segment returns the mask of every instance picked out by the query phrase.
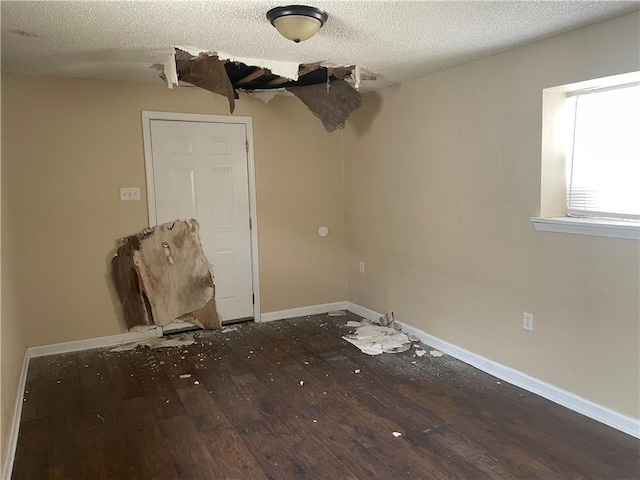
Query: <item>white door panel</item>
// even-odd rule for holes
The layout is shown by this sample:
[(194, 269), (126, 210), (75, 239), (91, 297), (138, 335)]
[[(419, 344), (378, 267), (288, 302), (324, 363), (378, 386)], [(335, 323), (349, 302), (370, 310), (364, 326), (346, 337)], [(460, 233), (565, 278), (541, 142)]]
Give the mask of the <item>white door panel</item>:
[(210, 262), (214, 265), (217, 309), (223, 321), (253, 316), (253, 300), (247, 159), (245, 126), (240, 124), (211, 123), (185, 121), (151, 120), (150, 124), (156, 209), (156, 222), (160, 224), (180, 218), (196, 218), (200, 224), (200, 235), (204, 251)]

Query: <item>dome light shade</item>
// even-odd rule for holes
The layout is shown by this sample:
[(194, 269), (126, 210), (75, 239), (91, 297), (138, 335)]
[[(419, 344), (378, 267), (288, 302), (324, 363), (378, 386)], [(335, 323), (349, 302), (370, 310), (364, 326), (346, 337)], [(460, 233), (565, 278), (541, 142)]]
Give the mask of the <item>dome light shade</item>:
[(325, 22), (328, 17), (327, 13), (314, 7), (295, 5), (273, 8), (267, 12), (267, 18), (282, 36), (297, 43), (308, 39), (315, 35)]

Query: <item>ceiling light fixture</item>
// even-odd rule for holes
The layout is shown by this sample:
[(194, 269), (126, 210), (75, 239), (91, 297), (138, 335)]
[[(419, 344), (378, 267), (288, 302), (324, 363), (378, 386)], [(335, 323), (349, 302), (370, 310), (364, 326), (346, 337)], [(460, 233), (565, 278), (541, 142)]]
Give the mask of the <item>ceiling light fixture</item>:
[(327, 20), (328, 16), (326, 12), (314, 7), (298, 5), (292, 5), (283, 7), (277, 7), (270, 10), (266, 13), (267, 18), (282, 36), (297, 43), (308, 39), (315, 35)]

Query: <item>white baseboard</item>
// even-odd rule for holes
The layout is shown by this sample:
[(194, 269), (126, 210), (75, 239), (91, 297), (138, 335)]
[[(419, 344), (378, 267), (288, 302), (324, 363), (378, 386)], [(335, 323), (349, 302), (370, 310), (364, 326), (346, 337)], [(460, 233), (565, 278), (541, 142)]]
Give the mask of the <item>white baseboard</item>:
[(137, 331), (89, 339), (26, 348), (30, 358), (55, 354), (86, 350), (96, 348), (118, 345), (154, 337), (162, 336), (162, 330), (154, 326), (144, 331)]
[[(575, 394), (511, 368), (452, 344), (403, 322), (399, 322), (403, 327), (403, 331), (416, 336), (424, 343), (496, 377), (554, 402), (602, 423), (640, 439), (640, 420), (627, 416), (583, 398)], [(365, 318), (376, 320), (380, 318), (382, 314), (358, 305), (348, 302), (347, 309), (352, 312)]]
[(296, 308), (285, 310), (270, 312), (261, 314), (260, 318), (260, 322), (267, 322), (298, 317), (320, 314), (335, 310), (346, 310), (349, 302), (343, 301), (341, 302), (336, 302)]
[(25, 351), (18, 387), (14, 411), (5, 460), (3, 466), (1, 479), (9, 480), (12, 473), (16, 450), (26, 382), (30, 358), (36, 357), (118, 345), (163, 335), (161, 330), (151, 326), (148, 330), (114, 335), (90, 339), (40, 346), (28, 347)]
[(23, 398), (25, 390), (28, 367), (30, 358), (27, 351), (25, 351), (21, 372), (20, 374), (16, 399), (10, 433), (7, 447), (6, 456), (3, 466), (2, 475), (2, 480), (9, 480), (13, 469), (13, 465), (15, 457), (17, 443), (23, 402)]

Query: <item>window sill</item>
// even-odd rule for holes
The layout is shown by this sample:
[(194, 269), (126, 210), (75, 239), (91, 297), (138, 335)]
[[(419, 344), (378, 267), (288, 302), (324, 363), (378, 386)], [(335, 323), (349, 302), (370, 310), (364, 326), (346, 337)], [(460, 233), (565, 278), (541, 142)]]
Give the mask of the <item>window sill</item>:
[(604, 219), (577, 218), (563, 217), (541, 218), (543, 217), (531, 217), (530, 219), (537, 231), (543, 231), (572, 234), (640, 240), (640, 224), (636, 222), (629, 222)]

